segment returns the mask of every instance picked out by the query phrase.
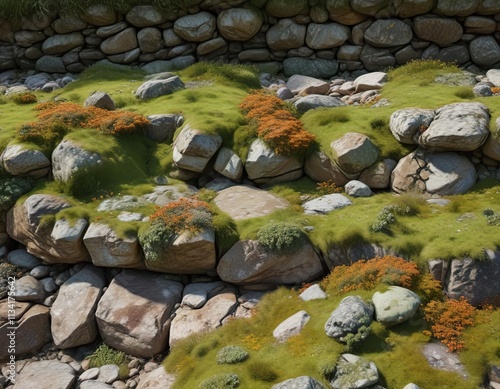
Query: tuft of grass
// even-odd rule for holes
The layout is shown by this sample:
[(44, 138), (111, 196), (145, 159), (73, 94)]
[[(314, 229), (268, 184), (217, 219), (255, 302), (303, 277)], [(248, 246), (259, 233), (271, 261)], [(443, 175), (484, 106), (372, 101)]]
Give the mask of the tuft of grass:
[(257, 67), (245, 65), (235, 65), (207, 62), (199, 62), (178, 73), (182, 79), (184, 77), (197, 81), (217, 81), (223, 84), (230, 85), (235, 85), (246, 90), (253, 89), (261, 89), (260, 81), (258, 78), (259, 71)]
[(267, 363), (262, 361), (253, 361), (248, 364), (248, 370), (251, 378), (258, 381), (268, 382), (272, 382), (276, 381), (279, 375), (275, 368), (274, 368)]
[(103, 343), (94, 351), (94, 353), (88, 357), (89, 361), (89, 365), (91, 368), (96, 367), (100, 367), (109, 364), (113, 364), (119, 366), (119, 367), (128, 364), (128, 359), (125, 353), (121, 351), (116, 350)]
[(454, 93), (455, 96), (461, 99), (469, 100), (475, 98), (475, 95), (472, 89), (473, 88), (465, 87), (459, 87)]

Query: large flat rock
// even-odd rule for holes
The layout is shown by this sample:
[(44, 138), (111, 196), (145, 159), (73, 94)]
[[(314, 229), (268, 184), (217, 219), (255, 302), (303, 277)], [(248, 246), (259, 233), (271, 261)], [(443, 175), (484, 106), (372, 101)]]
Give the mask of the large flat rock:
[(288, 207), (289, 203), (285, 200), (265, 191), (261, 189), (245, 185), (238, 185), (220, 191), (214, 201), (219, 208), (235, 220), (243, 220), (267, 215), (278, 209), (283, 209)]

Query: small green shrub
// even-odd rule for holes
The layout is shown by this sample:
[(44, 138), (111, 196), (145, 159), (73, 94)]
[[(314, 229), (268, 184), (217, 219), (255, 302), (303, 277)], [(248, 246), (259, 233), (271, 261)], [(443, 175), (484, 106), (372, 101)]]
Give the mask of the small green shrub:
[(381, 131), (387, 128), (388, 128), (389, 123), (388, 123), (387, 119), (376, 118), (378, 119), (374, 119), (370, 122), (370, 126), (373, 130), (380, 131)]
[(454, 94), (454, 95), (462, 99), (472, 99), (475, 97), (474, 93), (472, 89), (467, 87), (461, 87), (456, 90)]
[(335, 112), (331, 114), (330, 119), (331, 122), (345, 123), (350, 121), (350, 116), (347, 114), (343, 112)]
[(94, 193), (99, 186), (98, 176), (99, 172), (99, 167), (87, 167), (79, 170), (72, 174), (67, 181), (59, 181), (57, 184), (59, 191), (67, 195), (72, 196), (76, 198), (82, 198), (91, 194)]
[(181, 76), (183, 77), (201, 80), (217, 80), (222, 83), (237, 84), (237, 85), (246, 89), (261, 89), (260, 81), (258, 77), (259, 69), (253, 66), (224, 64), (207, 62), (197, 62), (197, 63), (183, 70)]
[(396, 215), (407, 215), (409, 216), (418, 214), (420, 211), (420, 207), (417, 202), (407, 201), (406, 202), (405, 198), (399, 200), (399, 203), (386, 206), (380, 211), (375, 222), (369, 227), (372, 232), (390, 232), (390, 226), (396, 222)]
[(153, 222), (147, 229), (139, 234), (138, 238), (144, 252), (146, 262), (152, 263), (157, 262), (162, 258), (162, 254), (165, 250), (172, 242), (174, 235), (172, 231), (167, 229), (163, 222)]
[(278, 222), (272, 221), (264, 226), (258, 231), (258, 240), (268, 251), (279, 253), (291, 253), (299, 249), (305, 242), (305, 236), (300, 227), (293, 223), (285, 221)]
[(217, 354), (217, 364), (233, 364), (242, 362), (246, 360), (249, 356), (248, 352), (243, 349), (242, 347), (229, 345), (222, 348)]
[(219, 374), (215, 375), (204, 381), (200, 385), (200, 389), (231, 389), (239, 387), (239, 378), (237, 374), (231, 373), (229, 374)]
[(109, 364), (113, 364), (119, 366), (125, 365), (128, 363), (128, 359), (125, 353), (121, 351), (116, 350), (103, 343), (94, 351), (94, 353), (88, 357), (89, 361), (89, 365), (91, 368), (96, 367), (100, 367)]
[(345, 343), (345, 352), (349, 353), (355, 350), (357, 347), (361, 345), (363, 341), (367, 338), (371, 331), (370, 326), (366, 327), (367, 326), (361, 326), (358, 330), (356, 334), (350, 333), (343, 337), (339, 340)]
[(278, 372), (268, 363), (261, 361), (253, 361), (248, 364), (247, 368), (251, 377), (256, 380), (266, 382), (272, 382), (276, 380), (279, 376)]
[(1, 278), (6, 280), (10, 277), (15, 277), (20, 270), (15, 266), (11, 264), (5, 262), (1, 262), (3, 263), (0, 263), (0, 276)]
[(209, 338), (208, 340), (199, 342), (194, 347), (191, 352), (191, 355), (193, 355), (199, 358), (201, 358), (208, 354), (210, 351), (214, 349), (219, 345), (219, 341), (217, 339)]
[(369, 227), (372, 232), (378, 232), (389, 231), (391, 225), (395, 223), (396, 219), (393, 212), (389, 206), (385, 206), (379, 213), (375, 222)]
[(331, 360), (327, 362), (322, 364), (319, 369), (322, 376), (329, 381), (331, 381), (334, 377), (336, 372), (337, 360)]
[(487, 218), (487, 224), (489, 225), (496, 226), (500, 226), (500, 213), (496, 212), (491, 209), (486, 209), (483, 211), (483, 215)]
[(41, 147), (45, 153), (50, 154), (66, 134), (70, 132), (70, 127), (62, 122), (56, 121), (53, 122), (49, 121), (39, 121), (37, 122), (31, 122), (21, 125), (17, 130), (17, 137), (20, 141), (33, 143)]
[(21, 196), (27, 193), (33, 189), (35, 183), (33, 179), (29, 177), (15, 177), (12, 178), (0, 180), (0, 211), (6, 211), (10, 209)]
[(10, 97), (10, 98), (14, 103), (20, 105), (33, 104), (37, 102), (37, 98), (35, 94), (31, 92), (24, 92), (22, 93), (15, 94)]

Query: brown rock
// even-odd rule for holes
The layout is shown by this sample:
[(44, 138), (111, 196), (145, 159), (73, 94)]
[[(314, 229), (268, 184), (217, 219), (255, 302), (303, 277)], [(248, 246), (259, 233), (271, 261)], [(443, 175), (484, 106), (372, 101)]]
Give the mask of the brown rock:
[(137, 48), (138, 44), (135, 28), (131, 27), (122, 31), (115, 35), (108, 38), (101, 44), (100, 48), (105, 54), (110, 55), (125, 53), (134, 49)]
[(414, 19), (414, 31), (418, 38), (425, 41), (433, 42), (441, 46), (445, 46), (451, 44), (460, 40), (463, 34), (463, 30), (461, 25), (456, 20), (452, 19), (441, 18), (436, 16), (419, 16)]
[(174, 241), (161, 253), (159, 253), (160, 259), (153, 261), (148, 261), (146, 252), (146, 268), (150, 270), (161, 272), (177, 274), (203, 274), (214, 270), (216, 265), (215, 236), (213, 229), (207, 228), (197, 233), (192, 233), (187, 231), (176, 237)]
[(122, 237), (118, 236), (112, 228), (105, 224), (92, 222), (83, 238), (84, 244), (90, 254), (92, 261), (96, 266), (130, 268), (140, 268), (142, 263), (142, 252), (138, 241), (137, 236), (128, 236)]
[(320, 151), (316, 151), (307, 157), (304, 169), (307, 176), (318, 182), (325, 182), (331, 180), (339, 187), (344, 186), (349, 180), (335, 163), (324, 153)]
[(334, 154), (335, 161), (342, 171), (348, 174), (355, 174), (360, 172), (371, 165), (376, 162), (379, 156), (379, 151), (378, 149), (367, 136), (357, 133), (346, 133), (343, 137), (332, 142), (331, 147)]
[(98, 26), (105, 26), (110, 25), (116, 23), (117, 19), (117, 15), (113, 8), (107, 5), (103, 4), (93, 4), (87, 8), (81, 18), (88, 23)]
[(60, 287), (57, 297), (51, 308), (51, 330), (55, 346), (62, 349), (74, 347), (90, 343), (95, 340), (98, 334), (97, 326), (95, 318), (95, 312), (105, 284), (104, 274), (102, 270), (91, 265), (85, 265), (87, 266), (74, 275)]
[(238, 185), (220, 191), (214, 201), (217, 206), (224, 212), (236, 220), (241, 220), (268, 215), (278, 209), (283, 209), (289, 207), (289, 202), (263, 190), (254, 187), (243, 185)]
[(213, 330), (221, 326), (223, 319), (232, 313), (237, 304), (237, 298), (235, 294), (235, 290), (231, 288), (226, 288), (206, 302), (203, 308), (197, 309), (193, 309), (185, 307), (177, 310), (175, 317), (172, 321), (170, 339), (170, 346), (174, 345), (178, 341), (192, 334)]
[(237, 242), (221, 259), (217, 268), (217, 272), (222, 280), (239, 285), (259, 283), (285, 284), (300, 283), (309, 281), (318, 277), (324, 273), (319, 259), (313, 248), (310, 244), (306, 244), (294, 253), (283, 255), (267, 251), (258, 241), (249, 240)]
[(183, 285), (178, 282), (169, 280), (163, 275), (146, 272), (125, 270), (114, 278), (98, 304), (96, 315), (99, 330), (104, 342), (112, 347), (132, 355), (142, 357), (150, 357), (164, 351), (167, 346), (171, 314), (175, 305), (181, 301)]
[[(19, 355), (34, 354), (43, 346), (51, 340), (50, 325), (50, 313), (49, 308), (41, 305), (35, 305), (23, 315), (20, 321), (16, 323), (17, 327), (15, 331), (15, 355)], [(8, 334), (12, 332), (12, 324), (8, 322), (0, 327), (0, 359), (4, 359), (9, 356), (8, 349), (11, 340)]]

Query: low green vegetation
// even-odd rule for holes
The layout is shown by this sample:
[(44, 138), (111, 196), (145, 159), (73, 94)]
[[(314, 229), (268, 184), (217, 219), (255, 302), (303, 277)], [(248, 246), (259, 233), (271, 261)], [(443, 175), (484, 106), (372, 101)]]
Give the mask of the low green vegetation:
[(128, 363), (128, 359), (125, 353), (121, 351), (116, 350), (103, 343), (98, 346), (98, 348), (88, 358), (90, 367), (100, 367), (109, 364), (114, 364), (118, 366), (126, 365)]
[[(325, 335), (324, 326), (330, 314), (338, 305), (341, 299), (350, 294), (356, 294), (368, 300), (379, 285), (370, 291), (358, 291), (338, 295), (330, 294), (326, 300), (301, 301), (298, 297), (298, 291), (281, 288), (265, 296), (259, 305), (256, 314), (250, 319), (235, 319), (216, 331), (192, 336), (175, 345), (164, 363), (166, 370), (177, 375), (177, 380), (173, 388), (202, 388), (205, 381), (222, 374), (236, 374), (239, 378), (240, 388), (264, 389), (284, 380), (304, 375), (310, 375), (328, 387), (339, 356), (346, 351), (346, 346)], [(461, 354), (470, 379), (465, 380), (457, 373), (447, 372), (431, 368), (420, 350), (431, 338), (422, 332), (429, 328), (420, 312), (408, 322), (387, 329), (377, 322), (372, 323), (370, 331), (362, 330), (363, 334), (354, 339), (355, 345), (350, 343), (356, 354), (376, 363), (381, 376), (381, 385), (388, 388), (402, 388), (411, 381), (422, 387), (432, 387), (462, 389), (480, 388), (488, 363), (496, 363), (500, 360), (498, 345), (498, 331), (493, 327), (499, 318), (496, 311), (486, 321), (464, 331), (465, 348)], [(283, 343), (277, 343), (272, 336), (273, 329), (284, 320), (300, 310), (306, 310), (311, 318), (300, 335), (293, 336)], [(221, 346), (225, 344), (240, 346), (249, 352), (249, 358), (237, 364), (219, 364), (216, 359)], [(478, 352), (475, 340), (488, 342), (486, 353)], [(218, 344), (201, 355), (196, 350), (199, 345)]]
[[(403, 387), (410, 381), (428, 389), (432, 387), (462, 389), (480, 387), (487, 363), (500, 363), (497, 323), (500, 319), (496, 310), (489, 318), (465, 331), (462, 357), (470, 376), (467, 382), (456, 374), (432, 369), (419, 351), (431, 338), (421, 331), (428, 329), (422, 312), (409, 322), (388, 329), (376, 323), (349, 338), (347, 345), (338, 343), (324, 335), (324, 325), (330, 313), (347, 294), (356, 293), (368, 301), (376, 289), (387, 285), (377, 285), (373, 289), (331, 293), (327, 299), (305, 302), (298, 299), (298, 291), (281, 288), (264, 298), (253, 318), (249, 320), (236, 319), (211, 334), (198, 334), (181, 342), (173, 348), (165, 363), (167, 370), (177, 374), (176, 388), (269, 388), (272, 384), (301, 375), (310, 375), (327, 385), (338, 357), (349, 349), (376, 363), (382, 375), (381, 384), (389, 388)], [(429, 259), (471, 257), (480, 260), (484, 258), (484, 250), (500, 248), (500, 186), (497, 180), (483, 180), (467, 194), (446, 197), (450, 204), (443, 206), (428, 204), (423, 196), (413, 193), (401, 195), (380, 191), (367, 198), (351, 198), (353, 204), (325, 215), (305, 215), (301, 205), (305, 200), (342, 190), (330, 182), (317, 183), (306, 177), (296, 181), (267, 187), (269, 191), (289, 201), (290, 206), (264, 217), (240, 221), (233, 220), (214, 205), (215, 192), (201, 191), (197, 200), (207, 203), (193, 227), (214, 226), (219, 255), (224, 254), (238, 239), (257, 239), (269, 250), (284, 254), (295, 251), (305, 241), (310, 241), (329, 263), (328, 252), (343, 250), (359, 243), (375, 243), (415, 261), (422, 270)], [(151, 260), (176, 229), (169, 230), (166, 226), (170, 222), (181, 223), (183, 215), (173, 212), (159, 225), (140, 222), (121, 222), (116, 218), (120, 211), (97, 211), (102, 200), (125, 195), (141, 196), (153, 191), (156, 176), (168, 176), (174, 169), (171, 145), (150, 141), (140, 133), (113, 135), (78, 127), (50, 128), (35, 139), (18, 139), (18, 133), (27, 123), (36, 121), (37, 113), (33, 104), (17, 104), (11, 97), (0, 100), (1, 125), (0, 149), (9, 144), (22, 144), (26, 147), (40, 149), (48, 156), (62, 137), (101, 155), (105, 162), (90, 174), (85, 173), (66, 183), (53, 181), (10, 178), (0, 171), (0, 208), (7, 209), (19, 198), (24, 199), (32, 193), (62, 194), (73, 206), (45, 219), (48, 224), (62, 218), (74, 221), (79, 218), (109, 224), (119, 236), (138, 236), (145, 248), (153, 246)], [(255, 127), (250, 124), (238, 107), (251, 90), (259, 87), (257, 72), (253, 68), (200, 63), (177, 73), (188, 87), (173, 94), (145, 102), (136, 99), (133, 94), (146, 76), (140, 70), (96, 65), (82, 74), (78, 81), (51, 93), (35, 92), (38, 103), (58, 98), (80, 104), (95, 90), (107, 91), (122, 109), (142, 115), (174, 113), (183, 115), (187, 124), (200, 130), (222, 135), (225, 146), (234, 149), (244, 160), (249, 143), (256, 137)], [(471, 97), (466, 87), (455, 87), (433, 82), (436, 75), (457, 73), (459, 69), (433, 61), (419, 61), (389, 72), (389, 82), (382, 90), (382, 97), (389, 100), (390, 106), (377, 108), (348, 106), (339, 108), (309, 111), (301, 117), (306, 129), (315, 135), (319, 148), (328, 154), (331, 142), (348, 132), (360, 132), (369, 136), (380, 149), (382, 157), (400, 158), (414, 148), (399, 144), (390, 133), (387, 120), (394, 111), (409, 107), (434, 108), (457, 101), (480, 101), (489, 107), (492, 114), (491, 129), (500, 111), (500, 99)], [(303, 308), (313, 317), (301, 334), (278, 344), (272, 336), (272, 330), (285, 319)], [(158, 210), (151, 203), (133, 210), (150, 216)], [(100, 360), (108, 360), (113, 351), (103, 349), (94, 356)], [(187, 184), (169, 177), (167, 182), (187, 191)], [(425, 301), (436, 297), (419, 286)], [(483, 346), (478, 353), (474, 342)]]

